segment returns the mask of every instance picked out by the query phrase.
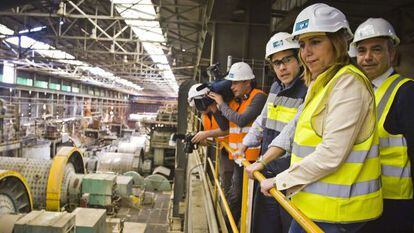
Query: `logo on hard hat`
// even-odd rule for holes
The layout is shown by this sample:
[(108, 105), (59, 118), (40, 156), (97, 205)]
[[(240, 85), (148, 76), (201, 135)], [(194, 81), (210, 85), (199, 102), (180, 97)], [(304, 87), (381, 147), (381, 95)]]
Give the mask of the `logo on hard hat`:
[(278, 47), (283, 46), (283, 41), (281, 40), (277, 41), (276, 40), (273, 44), (273, 48), (277, 48)]
[(309, 25), (309, 19), (306, 19), (306, 20), (296, 23), (295, 27), (295, 31), (303, 30), (304, 29), (308, 27)]
[(229, 78), (232, 78), (230, 79), (234, 78), (234, 74), (233, 73), (229, 73)]

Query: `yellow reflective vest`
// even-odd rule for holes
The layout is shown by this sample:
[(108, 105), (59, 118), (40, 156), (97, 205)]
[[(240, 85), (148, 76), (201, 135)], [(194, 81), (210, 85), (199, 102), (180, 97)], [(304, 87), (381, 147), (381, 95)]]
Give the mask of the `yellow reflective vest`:
[[(377, 132), (375, 129), (370, 136), (364, 141), (359, 144), (355, 143), (348, 157), (344, 163), (340, 165), (336, 171), (325, 177), (317, 181), (306, 186), (299, 192), (292, 197), (292, 202), (308, 217), (315, 221), (339, 223), (350, 223), (354, 222), (365, 221), (379, 217), (382, 212), (382, 195), (380, 181), (380, 163), (378, 155), (378, 137)], [(293, 164), (312, 154), (316, 148), (322, 141), (322, 137), (316, 133), (311, 123), (312, 117), (318, 113), (324, 107), (322, 103), (324, 98), (329, 98), (330, 93), (337, 80), (344, 76), (342, 74), (351, 74), (358, 80), (364, 83), (374, 96), (370, 83), (363, 73), (355, 67), (350, 64), (339, 69), (330, 79), (329, 70), (318, 76), (308, 93), (306, 97), (303, 111), (298, 120), (297, 127), (295, 132), (291, 162)], [(310, 93), (314, 96), (309, 97)]]
[(402, 134), (392, 135), (384, 129), (384, 124), (399, 87), (412, 79), (404, 78), (397, 74), (394, 74), (386, 79), (376, 91), (375, 95), (377, 107), (378, 131), (379, 135), (380, 157), (382, 175), (381, 177), (383, 189), (383, 195), (384, 199), (413, 199), (413, 185), (411, 175), (411, 166), (407, 151), (407, 144), (406, 140)]

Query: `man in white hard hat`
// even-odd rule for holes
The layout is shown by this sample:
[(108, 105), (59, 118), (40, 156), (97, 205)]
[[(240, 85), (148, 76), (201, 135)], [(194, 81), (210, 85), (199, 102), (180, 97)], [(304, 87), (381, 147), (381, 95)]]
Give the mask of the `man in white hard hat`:
[(354, 40), (350, 45), (356, 49), (357, 61), (367, 75), (374, 87), (377, 109), (378, 130), (380, 139), (379, 148), (382, 173), (381, 177), (384, 202), (384, 208), (382, 216), (378, 219), (367, 224), (365, 232), (413, 232), (414, 213), (413, 202), (413, 192), (412, 169), (414, 150), (414, 109), (412, 105), (414, 101), (414, 83), (411, 79), (403, 77), (397, 73), (392, 66), (396, 53), (396, 48), (400, 41), (391, 24), (382, 18), (369, 18), (359, 26), (355, 32)]
[[(241, 62), (232, 64), (228, 76), (224, 79), (232, 81), (231, 89), (235, 98), (228, 104), (224, 102), (222, 97), (219, 93), (211, 92), (209, 93), (209, 97), (214, 99), (223, 115), (225, 117), (229, 120), (230, 129), (229, 130), (229, 145), (235, 152), (241, 147), (243, 138), (249, 130), (253, 122), (260, 113), (266, 101), (266, 94), (260, 90), (255, 88), (255, 77), (251, 68), (247, 63)], [(242, 168), (235, 164), (231, 188), (227, 196), (232, 214), (236, 222), (239, 221), (241, 208), (242, 178), (243, 168)], [(250, 148), (244, 153), (244, 157), (248, 160), (254, 162), (258, 157), (260, 153), (260, 146)], [(237, 154), (230, 154), (230, 160), (239, 155)]]
[[(231, 92), (230, 87), (231, 83), (227, 81), (219, 81), (209, 85), (203, 84), (194, 84), (190, 89), (188, 93), (188, 102), (191, 107), (195, 107), (201, 114), (203, 129), (195, 134), (192, 139), (192, 143), (198, 143), (202, 145), (207, 145), (206, 140), (210, 138), (216, 142), (226, 141), (229, 127), (229, 123), (227, 119), (223, 117), (220, 111), (218, 111), (215, 101), (208, 97), (207, 95), (211, 90), (216, 91), (221, 93), (226, 92)], [(227, 151), (222, 150), (220, 160), (220, 176), (223, 188), (226, 193), (230, 189), (233, 170), (233, 162), (229, 160)], [(215, 149), (212, 147), (207, 147), (207, 154), (212, 158), (214, 158)]]
[[(212, 82), (205, 84), (194, 84), (190, 89), (188, 93), (188, 102), (191, 107), (194, 107), (205, 116), (208, 116), (208, 120), (209, 124), (205, 124), (204, 127), (209, 129), (209, 131), (201, 131), (196, 134), (193, 138), (192, 142), (197, 143), (201, 142), (210, 137), (214, 137), (223, 136), (228, 134), (228, 120), (222, 116), (221, 112), (217, 110), (217, 106), (214, 100), (208, 96), (208, 92), (215, 92), (221, 94), (224, 98), (224, 102), (230, 102), (233, 96), (231, 89), (231, 81), (225, 80), (216, 80)], [(206, 125), (212, 125), (214, 129), (211, 128)]]
[[(301, 75), (303, 71), (298, 58), (298, 54), (299, 44), (295, 41), (289, 40), (291, 34), (284, 32), (279, 32), (271, 37), (266, 46), (266, 51), (265, 58), (270, 64), (272, 70), (276, 75), (276, 80), (272, 85), (264, 108), (259, 116), (255, 121), (248, 134), (244, 137), (242, 146), (239, 151), (242, 153), (249, 147), (257, 146), (261, 144), (261, 157), (267, 150), (269, 145), (276, 136), (278, 136), (286, 124), (293, 119), (306, 94), (307, 90)], [(288, 232), (292, 217), (271, 197), (266, 197), (257, 189), (255, 195), (255, 199), (253, 207), (252, 231), (256, 233), (269, 233)], [(290, 155), (287, 154), (280, 159), (269, 161), (262, 157), (255, 163), (246, 168), (247, 174), (251, 174), (255, 171), (262, 171), (265, 177), (269, 178), (275, 176), (289, 167), (290, 163)]]

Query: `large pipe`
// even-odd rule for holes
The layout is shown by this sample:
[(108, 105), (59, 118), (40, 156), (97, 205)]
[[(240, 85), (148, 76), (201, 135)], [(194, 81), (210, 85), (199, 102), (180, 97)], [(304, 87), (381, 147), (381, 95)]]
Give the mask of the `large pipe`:
[(125, 153), (105, 152), (101, 152), (97, 154), (98, 160), (97, 171), (102, 172), (114, 172), (120, 174), (130, 171), (134, 171), (138, 172), (140, 167), (142, 158), (142, 154)]
[(131, 153), (133, 154), (137, 153), (139, 154), (143, 150), (142, 147), (141, 147), (133, 142), (120, 142), (118, 145), (118, 152), (121, 153)]

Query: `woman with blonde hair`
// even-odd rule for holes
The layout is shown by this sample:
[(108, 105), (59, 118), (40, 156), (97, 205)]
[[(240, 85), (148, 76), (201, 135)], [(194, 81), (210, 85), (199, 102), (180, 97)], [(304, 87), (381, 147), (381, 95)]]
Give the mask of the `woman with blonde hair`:
[[(269, 189), (275, 186), (279, 190), (286, 190), (292, 201), (306, 216), (313, 220), (326, 232), (358, 232), (365, 223), (380, 216), (382, 212), (382, 196), (379, 178), (380, 174), (380, 165), (378, 155), (378, 138), (376, 127), (374, 94), (370, 83), (364, 74), (355, 66), (351, 64), (348, 54), (348, 41), (353, 37), (345, 16), (341, 11), (325, 4), (318, 3), (305, 8), (296, 19), (292, 33), (293, 39), (298, 41), (300, 46), (299, 57), (305, 68), (304, 80), (309, 87), (300, 115), (295, 118), (296, 127), (291, 145), (291, 164), (289, 168), (275, 177), (264, 180), (261, 184), (261, 190), (265, 195), (269, 195)], [(290, 150), (279, 146), (276, 138), (266, 153), (265, 158), (275, 158), (281, 151)], [(289, 232), (296, 233), (305, 231), (293, 220)], [(283, 129), (281, 136), (287, 136)], [(292, 127), (291, 123), (286, 127)]]

